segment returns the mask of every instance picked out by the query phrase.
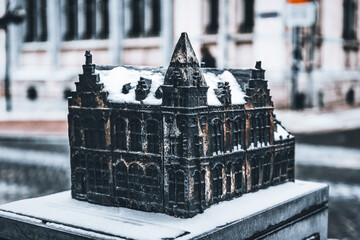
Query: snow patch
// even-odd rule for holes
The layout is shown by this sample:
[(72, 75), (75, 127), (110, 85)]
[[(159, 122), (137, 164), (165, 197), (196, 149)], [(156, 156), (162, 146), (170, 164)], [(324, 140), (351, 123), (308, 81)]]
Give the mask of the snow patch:
[(231, 100), (232, 104), (237, 104), (242, 105), (246, 103), (245, 98), (245, 94), (242, 90), (234, 76), (228, 71), (224, 71), (222, 74), (216, 75), (213, 73), (207, 72), (209, 73), (203, 73), (206, 82), (209, 88), (207, 93), (207, 97), (208, 105), (211, 106), (221, 106), (222, 104), (217, 97), (214, 90), (218, 88), (218, 82), (229, 82), (229, 84), (231, 92)]
[[(134, 69), (123, 67), (117, 67), (111, 70), (95, 70), (100, 76), (100, 80), (104, 85), (104, 90), (109, 93), (108, 100), (119, 103), (134, 103), (139, 104), (140, 102), (135, 99), (135, 89), (140, 77), (151, 79), (152, 81), (150, 92), (147, 97), (143, 101), (144, 104), (155, 105), (161, 105), (163, 99), (158, 99), (155, 97), (155, 93), (159, 86), (163, 84), (164, 80), (164, 76), (162, 72), (145, 69)], [(209, 87), (207, 94), (208, 106), (221, 106), (222, 104), (218, 99), (214, 91), (217, 87), (219, 82), (229, 82), (231, 93), (231, 98), (232, 104), (245, 104), (245, 94), (235, 78), (229, 71), (224, 71), (223, 73), (216, 75), (213, 73), (203, 73), (206, 82)], [(128, 94), (122, 93), (122, 86), (130, 82), (131, 88)]]
[(285, 140), (285, 139), (293, 137), (293, 136), (286, 131), (280, 124), (277, 124), (277, 129), (278, 130), (274, 131), (274, 140), (277, 141)]
[[(140, 102), (135, 99), (135, 89), (137, 84), (141, 77), (153, 80), (152, 81), (150, 91), (146, 98), (142, 101), (144, 104), (155, 105), (161, 105), (163, 99), (158, 99), (155, 97), (155, 93), (159, 86), (163, 84), (164, 78), (163, 73), (146, 70), (141, 70), (131, 69), (123, 67), (117, 67), (111, 70), (99, 70), (95, 71), (100, 75), (100, 80), (104, 85), (104, 90), (109, 93), (108, 100), (119, 103), (134, 103), (139, 104)], [(130, 82), (131, 87), (130, 92), (126, 94), (122, 93), (122, 86)]]

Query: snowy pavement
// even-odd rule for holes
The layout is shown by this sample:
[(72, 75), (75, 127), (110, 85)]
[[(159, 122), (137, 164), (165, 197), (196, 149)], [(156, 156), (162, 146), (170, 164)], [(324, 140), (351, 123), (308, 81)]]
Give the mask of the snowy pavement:
[(276, 118), (281, 121), (282, 125), (289, 131), (294, 134), (305, 133), (333, 132), (338, 130), (353, 129), (360, 128), (360, 108), (353, 108), (351, 109), (337, 109), (333, 111), (329, 112), (320, 111), (319, 109), (314, 109), (302, 111), (279, 110), (275, 110)]
[(335, 168), (342, 168), (355, 169), (360, 170), (360, 149), (339, 147), (333, 146), (319, 146), (307, 144), (296, 144), (295, 149), (295, 161), (297, 165), (303, 165), (310, 166), (308, 165), (317, 166), (323, 166)]

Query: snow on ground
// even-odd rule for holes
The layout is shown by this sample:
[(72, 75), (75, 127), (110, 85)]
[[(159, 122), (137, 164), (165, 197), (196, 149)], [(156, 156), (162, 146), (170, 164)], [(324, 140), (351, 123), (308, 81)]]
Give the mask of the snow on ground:
[[(7, 204), (1, 205), (0, 209), (7, 211), (20, 213), (26, 216), (31, 216), (49, 221), (60, 222), (65, 225), (76, 226), (81, 226), (85, 229), (133, 238), (138, 239), (153, 239), (174, 238), (188, 232), (183, 238), (189, 238), (251, 215), (263, 210), (277, 205), (294, 198), (317, 190), (326, 186), (325, 184), (300, 181), (296, 181), (295, 183), (291, 182), (272, 187), (253, 193), (249, 193), (242, 196), (231, 201), (226, 201), (212, 206), (201, 214), (189, 219), (175, 218), (164, 214), (143, 212), (119, 207), (107, 207), (88, 203), (71, 199), (70, 191), (33, 199), (23, 200)], [(266, 198), (268, 201), (261, 201)]]
[(360, 108), (355, 108), (351, 109), (339, 109), (335, 111), (331, 112), (321, 112), (317, 109), (302, 111), (275, 110), (276, 117), (282, 124), (286, 129), (292, 133), (306, 133), (323, 132), (340, 130), (349, 129), (360, 128)]
[(295, 149), (295, 163), (298, 165), (304, 165), (325, 166), (330, 167), (339, 168), (360, 169), (360, 149), (356, 149), (340, 147), (330, 146), (313, 145), (305, 144), (296, 144)]
[(70, 156), (67, 156), (67, 154), (63, 154), (52, 152), (39, 151), (22, 149), (18, 148), (14, 148), (0, 147), (0, 161), (3, 161), (15, 163), (27, 164), (43, 166), (58, 167), (65, 169), (70, 169)]

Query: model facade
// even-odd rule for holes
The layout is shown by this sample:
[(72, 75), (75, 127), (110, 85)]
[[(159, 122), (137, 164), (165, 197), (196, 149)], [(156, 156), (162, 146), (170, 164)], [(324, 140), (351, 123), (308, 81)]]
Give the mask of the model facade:
[(183, 32), (176, 46), (168, 68), (157, 68), (94, 66), (90, 52), (86, 52), (86, 61), (75, 90), (69, 99), (69, 133), (71, 152), (72, 196), (77, 199), (104, 205), (119, 206), (148, 211), (161, 212), (181, 217), (191, 217), (201, 212), (212, 204), (277, 184), (294, 180), (294, 139), (275, 118), (273, 104), (260, 61), (254, 69), (243, 70), (237, 69), (229, 69), (201, 68), (193, 50), (187, 35)]

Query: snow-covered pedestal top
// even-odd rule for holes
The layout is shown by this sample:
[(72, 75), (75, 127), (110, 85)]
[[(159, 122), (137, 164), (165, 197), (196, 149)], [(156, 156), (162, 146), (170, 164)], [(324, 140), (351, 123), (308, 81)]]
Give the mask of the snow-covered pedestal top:
[[(293, 222), (290, 228), (294, 228), (296, 221), (295, 217), (301, 215), (302, 230), (307, 237), (307, 228), (316, 228), (320, 235), (327, 234), (327, 221), (323, 220), (315, 224), (307, 224), (304, 220), (308, 210), (316, 208), (321, 209), (328, 200), (328, 187), (324, 184), (300, 181), (283, 184), (253, 193), (248, 194), (230, 201), (226, 201), (212, 206), (201, 214), (189, 219), (176, 218), (164, 214), (143, 212), (119, 207), (106, 207), (72, 199), (69, 191), (38, 198), (23, 200), (6, 204), (0, 206), (0, 229), (9, 229), (0, 231), (0, 238), (9, 236), (12, 225), (8, 221), (14, 221), (32, 225), (36, 228), (49, 229), (65, 232), (78, 236), (85, 236), (89, 238), (112, 239), (128, 238), (133, 239), (190, 239), (213, 238), (222, 230), (225, 237), (228, 231), (232, 231), (235, 226), (238, 230), (234, 238), (248, 238), (259, 232), (265, 232), (272, 226), (283, 225), (291, 218)], [(282, 232), (287, 228), (282, 227)], [(320, 216), (317, 212), (314, 216)]]

